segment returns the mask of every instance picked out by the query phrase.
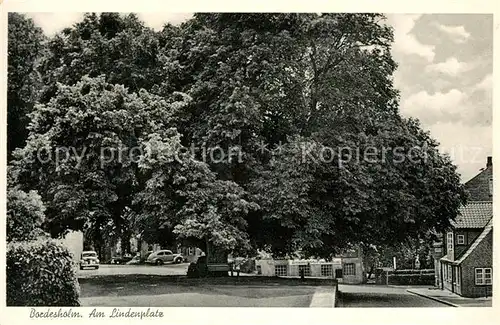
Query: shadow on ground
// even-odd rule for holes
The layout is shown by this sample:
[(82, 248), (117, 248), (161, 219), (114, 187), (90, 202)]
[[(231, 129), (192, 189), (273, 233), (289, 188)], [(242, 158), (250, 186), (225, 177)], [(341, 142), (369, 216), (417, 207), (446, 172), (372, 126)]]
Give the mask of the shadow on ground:
[(118, 276), (98, 276), (79, 280), (82, 298), (91, 297), (139, 295), (156, 295), (186, 293), (193, 293), (234, 296), (252, 298), (276, 297), (306, 295), (313, 295), (317, 286), (333, 286), (332, 280), (326, 281), (319, 279), (307, 279), (303, 281), (299, 279), (256, 277), (234, 277), (191, 279), (184, 276), (126, 275)]
[(414, 295), (401, 293), (383, 293), (355, 292), (357, 293), (349, 292), (337, 292), (337, 307), (351, 307), (355, 308), (362, 307), (407, 307), (446, 307), (446, 305), (424, 298)]
[(110, 307), (127, 306), (194, 307), (309, 307), (316, 290), (320, 287), (333, 289), (334, 282), (330, 280), (316, 279), (307, 279), (303, 281), (296, 279), (256, 277), (233, 277), (194, 279), (190, 279), (184, 276), (120, 275), (122, 276), (103, 276), (79, 279), (81, 290), (81, 300), (82, 306), (106, 306)]

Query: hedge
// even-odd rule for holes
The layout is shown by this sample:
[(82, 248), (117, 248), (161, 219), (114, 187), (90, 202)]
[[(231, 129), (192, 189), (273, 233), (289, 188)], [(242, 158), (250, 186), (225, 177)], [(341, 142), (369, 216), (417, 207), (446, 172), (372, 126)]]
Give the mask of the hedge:
[(12, 242), (8, 244), (7, 253), (7, 306), (79, 306), (79, 287), (75, 266), (71, 254), (65, 246), (51, 239), (39, 239), (35, 241), (21, 242)]
[(435, 272), (435, 270), (433, 269), (408, 269), (404, 270), (397, 270), (391, 271), (391, 273), (399, 275), (400, 274), (430, 274)]
[(435, 277), (434, 274), (388, 274), (388, 284), (401, 285), (433, 285), (435, 281)]

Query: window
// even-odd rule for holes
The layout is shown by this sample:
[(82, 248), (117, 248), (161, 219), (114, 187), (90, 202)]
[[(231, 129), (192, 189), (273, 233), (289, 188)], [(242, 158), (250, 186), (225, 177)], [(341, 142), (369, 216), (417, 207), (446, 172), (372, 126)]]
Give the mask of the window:
[(451, 265), (447, 265), (447, 282), (451, 282), (452, 280), (452, 267)]
[(195, 253), (194, 252), (194, 248), (193, 247), (189, 247), (188, 250), (188, 255), (194, 255)]
[(301, 272), (304, 272), (304, 276), (310, 276), (310, 266), (308, 265), (299, 265), (299, 275), (303, 273)]
[(458, 285), (460, 285), (460, 267), (456, 267), (455, 270), (455, 283)]
[(448, 232), (447, 235), (447, 254), (453, 257), (453, 232)]
[(275, 265), (275, 275), (278, 276), (287, 276), (287, 272), (288, 266), (286, 265)]
[(457, 235), (457, 244), (460, 245), (464, 245), (465, 243), (465, 235)]
[(321, 276), (332, 276), (333, 274), (333, 266), (330, 264), (322, 264), (321, 267), (320, 272), (321, 270)]
[(347, 263), (343, 265), (343, 274), (346, 275), (356, 275), (356, 271), (355, 264), (353, 263)]
[(478, 285), (491, 285), (492, 283), (492, 269), (490, 268), (476, 268), (475, 271), (475, 284)]

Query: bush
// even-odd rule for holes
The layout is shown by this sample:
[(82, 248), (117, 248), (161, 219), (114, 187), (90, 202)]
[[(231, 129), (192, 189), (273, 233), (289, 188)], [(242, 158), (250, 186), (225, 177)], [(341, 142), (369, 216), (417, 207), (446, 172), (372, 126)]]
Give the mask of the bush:
[(389, 274), (388, 279), (388, 284), (401, 285), (434, 285), (435, 281), (435, 276), (432, 274), (426, 273), (428, 274)]
[(7, 306), (79, 306), (79, 286), (76, 273), (76, 266), (73, 261), (71, 254), (63, 245), (53, 240), (47, 239), (38, 239), (40, 240), (25, 242), (13, 242), (8, 244), (7, 255)]
[(7, 232), (6, 231), (7, 241), (20, 240), (30, 240), (36, 238), (41, 232), (40, 228), (45, 217), (44, 215), (45, 207), (39, 194), (35, 191), (25, 192), (16, 188), (8, 188), (7, 195), (7, 216), (6, 220)]
[(396, 270), (392, 271), (392, 273), (397, 275), (402, 274), (430, 274), (435, 272), (435, 270), (433, 269), (408, 269), (404, 270)]

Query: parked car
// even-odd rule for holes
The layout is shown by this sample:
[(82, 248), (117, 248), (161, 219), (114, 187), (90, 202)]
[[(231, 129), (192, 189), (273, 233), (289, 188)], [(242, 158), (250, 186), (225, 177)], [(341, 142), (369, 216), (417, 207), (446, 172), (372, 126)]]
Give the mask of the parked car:
[(80, 270), (82, 270), (85, 268), (91, 268), (98, 269), (99, 267), (99, 260), (96, 252), (94, 251), (83, 251), (81, 255), (81, 258), (79, 264)]
[(175, 254), (170, 250), (161, 250), (154, 252), (149, 255), (146, 261), (146, 263), (150, 264), (161, 265), (168, 262), (175, 263), (177, 264), (182, 262), (184, 259), (182, 255), (180, 254)]
[(130, 260), (126, 262), (126, 265), (135, 265), (142, 264), (141, 256), (139, 255), (134, 256), (131, 260)]
[(116, 256), (111, 259), (110, 264), (125, 264), (129, 261), (133, 259), (133, 256), (129, 254), (126, 254), (122, 256)]
[(131, 259), (124, 264), (128, 265), (138, 265), (146, 263), (147, 259), (153, 252), (154, 251), (148, 251), (142, 257), (140, 253), (138, 253)]

